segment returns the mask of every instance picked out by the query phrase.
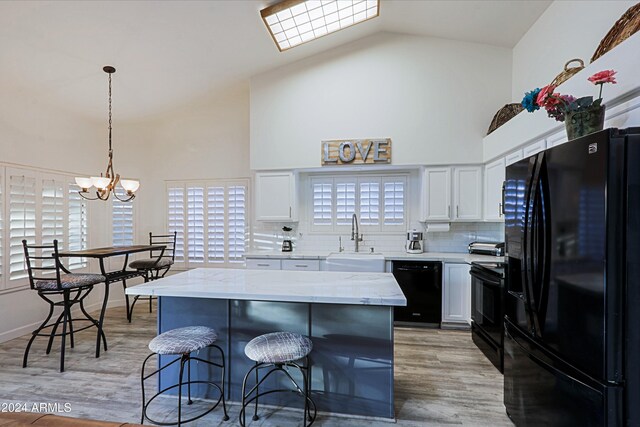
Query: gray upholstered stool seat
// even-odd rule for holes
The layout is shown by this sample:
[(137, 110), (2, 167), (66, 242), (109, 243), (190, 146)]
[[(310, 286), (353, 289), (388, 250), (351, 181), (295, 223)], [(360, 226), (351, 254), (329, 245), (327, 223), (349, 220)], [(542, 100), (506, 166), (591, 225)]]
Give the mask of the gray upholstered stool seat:
[(208, 346), (217, 340), (217, 332), (211, 328), (203, 326), (191, 326), (171, 330), (160, 334), (150, 341), (149, 348), (153, 353), (164, 355), (172, 355), (187, 354), (199, 350)]
[(251, 340), (245, 347), (245, 353), (248, 358), (256, 362), (263, 363), (283, 363), (290, 362), (304, 358), (310, 353), (313, 347), (312, 341), (307, 337), (300, 334), (289, 332), (275, 332), (259, 336)]
[(173, 259), (165, 258), (152, 258), (150, 259), (142, 259), (134, 261), (129, 264), (129, 267), (133, 269), (145, 269), (166, 267), (174, 264)]
[[(92, 285), (105, 282), (106, 278), (102, 275), (98, 274), (78, 274), (75, 273), (71, 274), (60, 274), (60, 284), (62, 289), (69, 289)], [(39, 280), (35, 282), (34, 287), (39, 290), (58, 290), (58, 284), (57, 280), (54, 276), (51, 280)]]

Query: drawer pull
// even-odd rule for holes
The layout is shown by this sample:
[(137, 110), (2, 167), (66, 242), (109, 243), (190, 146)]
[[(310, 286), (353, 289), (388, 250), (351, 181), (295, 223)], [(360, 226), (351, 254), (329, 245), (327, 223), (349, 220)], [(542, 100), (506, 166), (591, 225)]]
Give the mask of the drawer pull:
[(262, 267), (266, 267), (270, 266), (270, 264), (260, 263), (259, 263), (256, 265)]
[(305, 264), (296, 264), (295, 267), (302, 268), (306, 268), (309, 266)]

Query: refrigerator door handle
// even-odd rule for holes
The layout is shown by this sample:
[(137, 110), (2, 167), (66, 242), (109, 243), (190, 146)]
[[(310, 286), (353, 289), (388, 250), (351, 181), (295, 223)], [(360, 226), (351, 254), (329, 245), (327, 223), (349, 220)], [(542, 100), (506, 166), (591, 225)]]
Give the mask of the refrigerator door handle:
[(533, 249), (532, 244), (532, 235), (531, 231), (532, 225), (532, 216), (537, 177), (536, 174), (538, 155), (530, 159), (529, 170), (529, 181), (526, 190), (527, 194), (525, 198), (524, 232), (522, 249), (523, 277), (523, 293), (525, 309), (527, 319), (528, 327), (530, 333), (535, 333), (534, 320), (532, 314), (533, 305), (532, 303), (533, 299), (531, 286), (532, 278), (532, 258), (531, 253)]

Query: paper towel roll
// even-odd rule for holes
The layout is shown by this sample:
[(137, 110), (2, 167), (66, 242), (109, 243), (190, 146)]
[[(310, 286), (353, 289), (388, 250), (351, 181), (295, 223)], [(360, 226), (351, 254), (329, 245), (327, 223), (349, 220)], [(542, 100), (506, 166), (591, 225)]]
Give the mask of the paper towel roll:
[(426, 226), (426, 230), (428, 233), (433, 232), (448, 232), (450, 229), (450, 223), (427, 223)]

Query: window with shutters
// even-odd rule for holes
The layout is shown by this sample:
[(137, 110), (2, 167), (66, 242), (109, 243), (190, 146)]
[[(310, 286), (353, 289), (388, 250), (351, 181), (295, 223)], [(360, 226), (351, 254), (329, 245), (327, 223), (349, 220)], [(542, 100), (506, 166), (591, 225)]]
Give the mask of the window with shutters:
[(167, 182), (167, 231), (177, 233), (176, 246), (176, 267), (191, 268), (206, 266), (231, 266), (242, 262), (248, 237), (248, 180), (218, 180), (198, 182)]
[(27, 277), (27, 273), (22, 242), (23, 239), (32, 244), (36, 244), (36, 180), (35, 176), (29, 176), (19, 171), (11, 171), (8, 175), (8, 180), (9, 234), (9, 282), (6, 286), (9, 288), (22, 285), (16, 281)]
[[(66, 197), (65, 190), (65, 181), (60, 179), (50, 178), (42, 178), (41, 195), (40, 218), (41, 237), (42, 242), (52, 242), (57, 239), (59, 248), (65, 248), (65, 223), (64, 206)], [(42, 256), (51, 256), (52, 250), (43, 250)], [(53, 266), (53, 260), (42, 261), (49, 266)]]
[(407, 222), (406, 213), (406, 201), (407, 175), (363, 175), (356, 177), (333, 176), (314, 176), (310, 177), (312, 202), (310, 207), (311, 231), (319, 232), (343, 231), (350, 227), (353, 214), (357, 215), (361, 230), (385, 232), (383, 231), (396, 231), (405, 227)]
[[(112, 199), (112, 242), (113, 246), (128, 246), (134, 244), (134, 213), (135, 201), (129, 202), (122, 202), (114, 197)], [(125, 190), (118, 186), (116, 188), (116, 193), (124, 200), (127, 196)]]
[[(88, 229), (88, 210), (87, 200), (83, 198), (79, 195), (74, 183), (69, 183), (68, 190), (68, 229), (67, 248), (70, 250), (80, 250), (87, 249)], [(69, 269), (83, 268), (87, 266), (87, 261), (85, 258), (69, 257), (66, 264)]]
[[(23, 238), (32, 244), (49, 245), (57, 239), (60, 250), (87, 249), (88, 227), (87, 203), (78, 193), (71, 174), (55, 173), (27, 167), (7, 166), (0, 164), (0, 291), (20, 289), (28, 285), (28, 276), (22, 243)], [(65, 265), (71, 269), (86, 268), (86, 260), (78, 258), (65, 259)]]

